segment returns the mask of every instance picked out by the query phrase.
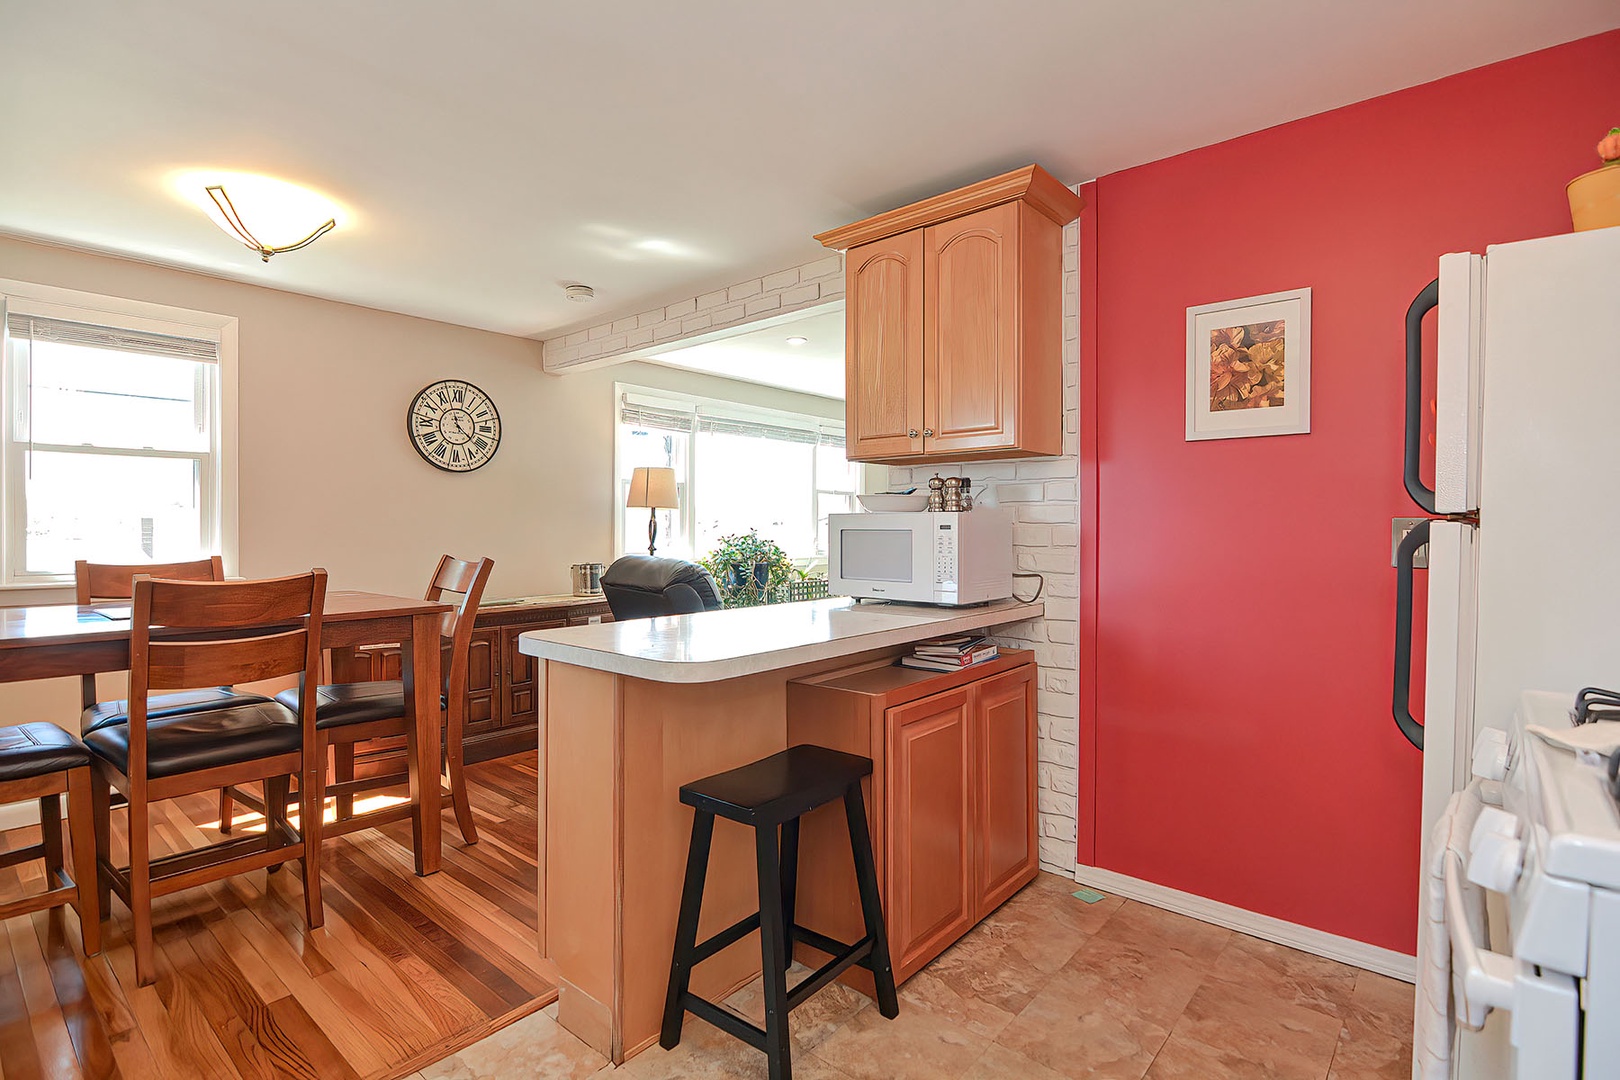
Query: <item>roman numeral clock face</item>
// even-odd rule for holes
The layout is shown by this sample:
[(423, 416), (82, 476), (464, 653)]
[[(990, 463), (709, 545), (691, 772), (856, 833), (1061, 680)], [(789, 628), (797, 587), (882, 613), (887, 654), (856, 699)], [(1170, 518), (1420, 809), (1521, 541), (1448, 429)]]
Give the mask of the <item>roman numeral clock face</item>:
[(422, 388), (413, 401), (407, 414), (407, 427), (413, 446), (426, 461), (442, 470), (461, 473), (479, 469), (493, 457), (500, 443), (501, 427), (499, 414), (489, 396), (472, 384), (458, 380), (443, 380)]

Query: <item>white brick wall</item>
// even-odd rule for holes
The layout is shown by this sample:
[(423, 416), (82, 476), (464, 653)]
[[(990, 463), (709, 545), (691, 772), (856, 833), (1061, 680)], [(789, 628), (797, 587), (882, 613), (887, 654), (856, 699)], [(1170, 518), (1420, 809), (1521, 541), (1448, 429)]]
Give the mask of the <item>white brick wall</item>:
[[(1064, 231), (1063, 264), (1064, 286), (1063, 344), (1064, 456), (1015, 462), (972, 463), (889, 469), (892, 487), (923, 486), (933, 474), (971, 476), (976, 494), (993, 487), (1000, 504), (1015, 509), (1014, 543), (1019, 570), (1042, 573), (1045, 618), (1013, 626), (997, 640), (1008, 646), (1034, 650), (1041, 671), (1038, 704), (1038, 826), (1042, 868), (1072, 877), (1076, 860), (1078, 776), (1078, 538), (1078, 224), (1072, 222)], [(1029, 595), (1035, 580), (1022, 577), (1015, 582), (1020, 595)]]
[(836, 253), (803, 265), (719, 289), (632, 316), (618, 318), (543, 342), (543, 368), (551, 373), (585, 365), (595, 365), (645, 351), (650, 346), (665, 347), (751, 321), (777, 316), (841, 299), (844, 294), (843, 256)]

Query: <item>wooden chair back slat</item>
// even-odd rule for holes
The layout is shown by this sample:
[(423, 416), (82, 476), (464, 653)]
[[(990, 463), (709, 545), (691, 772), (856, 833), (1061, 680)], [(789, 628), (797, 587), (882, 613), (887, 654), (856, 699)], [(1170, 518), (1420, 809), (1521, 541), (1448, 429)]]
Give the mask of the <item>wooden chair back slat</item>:
[[(310, 613), (313, 583), (309, 574), (296, 577), (229, 582), (193, 582), (153, 581), (161, 586), (150, 593), (149, 626), (200, 630), (221, 628), (258, 627), (295, 622)], [(168, 588), (180, 584), (185, 588)], [(137, 596), (140, 581), (137, 576)]]
[(152, 690), (190, 689), (199, 687), (265, 680), (303, 672), (308, 633), (301, 628), (256, 637), (208, 642), (150, 640), (148, 648), (148, 687)]
[(75, 563), (76, 603), (85, 604), (106, 600), (126, 600), (132, 597), (132, 581), (135, 576), (144, 575), (167, 580), (208, 581), (224, 581), (222, 560), (219, 555), (204, 559), (181, 562), (134, 564), (101, 564), (79, 560)]

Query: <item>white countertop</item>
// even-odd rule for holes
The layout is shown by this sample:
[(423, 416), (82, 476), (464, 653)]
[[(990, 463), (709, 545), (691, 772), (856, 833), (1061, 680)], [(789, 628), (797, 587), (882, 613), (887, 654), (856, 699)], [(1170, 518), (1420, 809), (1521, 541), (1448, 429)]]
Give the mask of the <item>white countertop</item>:
[(533, 631), (520, 635), (519, 648), (525, 655), (649, 680), (676, 683), (711, 682), (861, 653), (935, 637), (1042, 617), (1045, 605), (1007, 600), (975, 607), (953, 608), (898, 604), (857, 603), (847, 597)]

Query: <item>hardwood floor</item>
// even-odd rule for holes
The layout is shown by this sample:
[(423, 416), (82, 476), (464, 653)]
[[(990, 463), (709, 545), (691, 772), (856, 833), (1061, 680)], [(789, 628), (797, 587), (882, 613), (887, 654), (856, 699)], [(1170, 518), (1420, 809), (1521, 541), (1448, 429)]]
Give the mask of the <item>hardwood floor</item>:
[[(536, 971), (537, 774), (531, 753), (469, 766), (467, 772), (480, 843), (463, 848), (453, 827), (445, 830), (443, 871), (428, 879), (413, 875), (408, 822), (328, 840), (322, 853), (326, 926), (306, 933), (296, 866), (268, 877), (262, 870), (157, 901), (154, 913), (159, 978), (154, 987), (136, 987), (128, 910), (114, 898), (101, 956), (84, 958), (75, 914), (59, 909), (0, 923), (0, 1077), (10, 1080), (80, 1077), (371, 1080), (407, 1075), (549, 1004), (556, 992)], [(161, 804), (154, 832), (154, 854), (218, 839), (212, 798), (198, 796)], [(40, 884), (40, 863), (0, 870), (0, 896)], [(35, 828), (0, 834), (0, 852), (34, 843)], [(114, 811), (114, 858), (121, 858), (123, 814)], [(239, 814), (237, 831), (249, 830), (257, 819)]]

